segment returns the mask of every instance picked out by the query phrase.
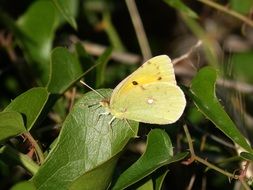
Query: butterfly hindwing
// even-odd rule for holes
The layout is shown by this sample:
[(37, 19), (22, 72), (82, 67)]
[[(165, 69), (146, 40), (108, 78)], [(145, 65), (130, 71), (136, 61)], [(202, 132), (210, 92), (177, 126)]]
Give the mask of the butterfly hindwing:
[(119, 118), (126, 118), (128, 119), (146, 123), (164, 124), (173, 123), (181, 116), (184, 109), (186, 103), (184, 95), (182, 91), (178, 86), (170, 84), (166, 82), (158, 82), (154, 83), (147, 84), (133, 88), (123, 94), (121, 94), (120, 98), (115, 101), (111, 106), (111, 110), (112, 114)]

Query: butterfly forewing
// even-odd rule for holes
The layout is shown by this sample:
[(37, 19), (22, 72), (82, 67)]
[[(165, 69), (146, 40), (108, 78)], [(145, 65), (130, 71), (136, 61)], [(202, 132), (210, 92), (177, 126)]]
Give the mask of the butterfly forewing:
[(129, 91), (131, 88), (135, 88), (136, 85), (143, 85), (155, 82), (168, 82), (168, 83), (176, 85), (176, 83), (174, 71), (173, 66), (170, 59), (167, 55), (161, 55), (152, 58), (146, 62), (134, 72), (129, 76), (118, 84), (116, 88), (114, 90), (111, 98), (111, 102), (115, 101), (112, 99), (118, 99), (121, 95)]

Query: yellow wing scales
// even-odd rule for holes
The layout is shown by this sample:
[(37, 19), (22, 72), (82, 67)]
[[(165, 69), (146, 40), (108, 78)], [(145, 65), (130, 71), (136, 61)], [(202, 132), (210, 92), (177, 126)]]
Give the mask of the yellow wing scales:
[(139, 68), (129, 76), (120, 83), (117, 86), (113, 91), (108, 108), (111, 114), (115, 117), (120, 119), (124, 118), (141, 122), (157, 124), (167, 124), (175, 122), (182, 114), (184, 110), (186, 103), (185, 97), (183, 91), (178, 87), (176, 83), (174, 71), (173, 66), (169, 57), (165, 55), (160, 55), (162, 56), (157, 56), (151, 59), (146, 62)]
[(159, 81), (165, 82), (169, 82), (171, 84), (176, 84), (175, 76), (173, 66), (170, 59), (167, 55), (161, 55), (152, 58), (146, 62), (134, 72), (125, 79), (118, 84), (114, 90), (111, 98), (111, 102), (114, 99), (118, 99), (121, 95), (123, 93), (134, 87), (135, 82), (141, 85)]
[[(174, 123), (182, 115), (186, 103), (184, 95), (182, 91), (178, 86), (174, 85), (164, 82), (159, 82), (155, 83), (152, 83), (144, 85), (144, 89), (140, 87), (133, 88), (124, 94), (122, 94), (121, 98), (114, 103), (111, 108), (111, 113), (117, 118), (124, 118), (141, 122), (148, 123), (161, 124), (165, 124)], [(137, 94), (141, 94), (140, 96)]]

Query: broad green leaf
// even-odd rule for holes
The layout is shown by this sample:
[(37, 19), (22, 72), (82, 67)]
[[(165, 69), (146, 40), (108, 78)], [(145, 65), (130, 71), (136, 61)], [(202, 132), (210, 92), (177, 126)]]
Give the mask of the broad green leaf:
[(71, 185), (69, 189), (72, 190), (81, 190), (100, 189), (104, 189), (110, 184), (114, 168), (118, 159), (118, 155), (116, 155), (106, 162), (105, 162), (94, 169), (88, 172), (81, 176), (77, 179)]
[(69, 6), (70, 2), (73, 2), (76, 6), (78, 3), (78, 1), (68, 0), (52, 0), (52, 1), (57, 9), (58, 9), (63, 16), (70, 25), (76, 30), (77, 30), (77, 24), (74, 17), (73, 12), (77, 12), (70, 9), (72, 7), (77, 7), (75, 6)]
[(105, 78), (105, 72), (107, 63), (110, 57), (112, 52), (112, 48), (107, 48), (101, 56), (100, 56), (96, 62), (96, 64), (98, 64), (97, 68), (96, 77), (96, 86), (97, 88), (103, 85), (105, 81), (104, 76)]
[(213, 122), (218, 129), (219, 129), (233, 141), (239, 145), (247, 151), (253, 153), (253, 151), (243, 135), (242, 135), (233, 122), (224, 110), (222, 106), (218, 100), (215, 94), (215, 83), (217, 78), (217, 74), (215, 70), (211, 67), (205, 67), (199, 71), (193, 80), (191, 86), (190, 94), (195, 104), (199, 109), (209, 120)]
[(188, 7), (180, 0), (164, 0), (164, 2), (168, 4), (168, 5), (173, 7), (174, 8), (190, 17), (194, 18), (198, 18), (198, 15), (192, 10)]
[(4, 111), (16, 111), (20, 113), (24, 116), (25, 125), (27, 130), (29, 130), (32, 128), (39, 117), (44, 107), (47, 102), (49, 95), (49, 94), (45, 88), (41, 87), (37, 87), (29, 90), (23, 93), (17, 97), (6, 107)]
[(24, 51), (26, 56), (30, 61), (32, 63), (36, 63), (33, 68), (37, 68), (36, 73), (37, 77), (42, 80), (42, 83), (46, 83), (48, 79), (49, 69), (49, 63), (50, 51), (51, 51), (54, 34), (56, 28), (57, 14), (56, 10), (51, 1), (47, 0), (39, 0), (33, 2), (26, 12), (18, 19), (17, 23), (20, 29), (23, 33), (23, 36), (18, 39), (21, 43), (20, 44)]
[(13, 186), (10, 190), (36, 190), (35, 186), (29, 181), (22, 181), (24, 182), (20, 182)]
[(81, 78), (83, 74), (81, 66), (76, 56), (75, 55), (70, 53), (67, 49), (60, 47), (54, 49), (51, 55), (50, 68), (50, 73), (49, 82), (47, 86), (48, 91), (54, 94), (61, 94), (65, 91), (74, 83), (79, 79)]
[(129, 186), (133, 184), (147, 176), (162, 166), (168, 164), (173, 157), (173, 148), (169, 137), (165, 131), (158, 129), (153, 129), (148, 135), (146, 151), (145, 152), (136, 162), (120, 175), (112, 189), (116, 190), (120, 189), (124, 189)]
[(0, 137), (0, 141), (2, 141), (6, 139), (20, 134), (26, 131), (26, 129), (24, 125), (23, 119), (21, 114), (17, 112), (13, 111), (8, 111), (4, 112), (0, 112), (0, 132), (1, 130)]
[[(136, 135), (138, 126), (136, 122), (127, 122), (124, 120), (120, 120), (114, 119), (110, 126), (109, 123), (113, 116), (109, 115), (105, 115), (105, 109), (100, 106), (101, 97), (93, 92), (89, 92), (82, 97), (74, 106), (72, 110), (64, 121), (61, 132), (59, 136), (57, 144), (49, 154), (46, 160), (32, 180), (37, 188), (50, 190), (59, 189), (64, 190), (76, 185), (80, 186), (81, 181), (77, 178), (87, 175), (87, 180), (105, 181), (106, 183), (102, 182), (105, 190), (108, 186), (110, 177), (115, 166), (115, 161), (110, 161), (121, 152), (129, 140)], [(86, 180), (82, 182), (84, 187), (87, 189), (95, 189), (97, 184), (89, 183)], [(111, 94), (112, 90), (99, 90), (100, 93), (109, 98)], [(103, 171), (104, 175), (100, 176), (101, 169), (105, 169)], [(92, 175), (87, 174), (93, 171)], [(78, 180), (76, 184), (74, 180)], [(86, 186), (88, 183), (90, 187)], [(105, 168), (109, 168), (106, 171)]]
[(242, 0), (244, 1), (238, 0), (230, 0), (230, 4), (232, 9), (240, 13), (245, 14), (249, 13), (252, 8), (253, 4), (253, 0)]

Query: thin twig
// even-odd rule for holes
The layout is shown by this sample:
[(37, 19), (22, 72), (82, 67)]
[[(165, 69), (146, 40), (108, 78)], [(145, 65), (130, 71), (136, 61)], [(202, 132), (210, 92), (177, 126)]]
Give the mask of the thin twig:
[(183, 127), (185, 132), (189, 147), (191, 155), (191, 162), (196, 161), (197, 161), (207, 166), (212, 169), (217, 171), (229, 177), (229, 178), (238, 179), (239, 179), (239, 176), (237, 175), (233, 175), (235, 174), (226, 171), (218, 167), (213, 164), (212, 164), (206, 160), (201, 158), (195, 154), (194, 148), (193, 145), (193, 141), (190, 134), (187, 126), (185, 124)]
[(203, 2), (202, 3), (214, 8), (218, 10), (228, 14), (242, 21), (252, 27), (253, 27), (253, 21), (242, 15), (237, 12), (230, 9), (226, 7), (216, 3), (214, 1), (206, 0), (198, 0), (199, 2)]
[[(70, 41), (74, 42), (72, 43), (74, 44), (78, 42), (80, 42), (83, 46), (86, 52), (90, 54), (95, 56), (99, 56), (105, 51), (107, 47), (100, 44), (95, 43), (86, 41), (80, 41), (76, 36), (72, 35), (71, 37), (70, 35)], [(142, 60), (141, 56), (139, 56), (139, 55), (127, 52), (122, 52), (116, 51), (114, 50), (111, 55), (111, 59), (117, 61), (122, 62), (128, 64), (136, 64), (141, 62)], [(71, 49), (74, 49), (72, 45)]]
[(126, 0), (126, 4), (128, 8), (130, 16), (131, 16), (131, 21), (132, 19), (133, 24), (137, 37), (140, 47), (144, 60), (147, 60), (151, 58), (152, 56), (152, 55), (148, 41), (143, 25), (135, 3), (135, 0)]

